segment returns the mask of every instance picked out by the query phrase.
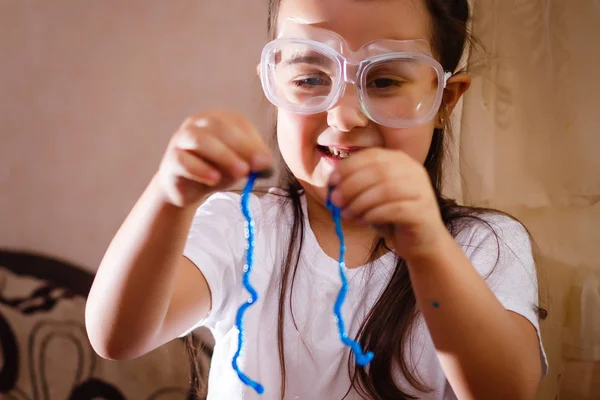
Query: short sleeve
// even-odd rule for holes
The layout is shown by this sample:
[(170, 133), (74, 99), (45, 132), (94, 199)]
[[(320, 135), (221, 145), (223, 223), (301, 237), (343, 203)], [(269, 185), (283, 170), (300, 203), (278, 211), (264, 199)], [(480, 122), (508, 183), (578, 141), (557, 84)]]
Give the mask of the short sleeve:
[(514, 219), (501, 215), (485, 215), (482, 222), (478, 222), (470, 229), (464, 230), (457, 236), (457, 240), (474, 266), (483, 277), (490, 288), (505, 308), (526, 318), (535, 328), (538, 336), (543, 377), (547, 372), (548, 364), (541, 337), (537, 309), (539, 302), (538, 282), (535, 262), (533, 256), (530, 237), (523, 225)]
[(201, 326), (206, 326), (212, 330), (220, 318), (227, 314), (227, 309), (236, 286), (240, 285), (244, 251), (244, 219), (240, 209), (240, 195), (232, 193), (216, 193), (209, 197), (198, 209), (195, 214), (184, 249), (183, 255), (198, 267), (206, 279), (211, 295), (211, 309), (206, 317), (200, 321), (191, 329), (185, 332), (182, 336)]

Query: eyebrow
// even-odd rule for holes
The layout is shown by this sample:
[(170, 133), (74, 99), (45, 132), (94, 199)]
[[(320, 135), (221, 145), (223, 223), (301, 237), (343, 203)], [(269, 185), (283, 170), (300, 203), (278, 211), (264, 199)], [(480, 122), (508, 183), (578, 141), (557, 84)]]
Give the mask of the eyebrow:
[(304, 64), (312, 64), (322, 66), (327, 66), (331, 63), (327, 62), (327, 58), (321, 55), (295, 55), (285, 61), (285, 65)]

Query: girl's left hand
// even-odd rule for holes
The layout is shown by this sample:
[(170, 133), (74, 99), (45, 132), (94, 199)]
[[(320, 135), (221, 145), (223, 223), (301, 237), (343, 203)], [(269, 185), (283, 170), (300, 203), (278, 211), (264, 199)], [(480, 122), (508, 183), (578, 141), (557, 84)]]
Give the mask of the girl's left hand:
[(436, 250), (440, 241), (450, 235), (442, 220), (437, 200), (428, 174), (425, 167), (402, 151), (377, 148), (361, 150), (338, 164), (329, 178), (329, 184), (335, 187), (331, 194), (331, 201), (341, 209), (343, 217), (373, 226), (382, 225), (390, 225), (394, 227), (384, 237), (388, 246), (393, 248), (398, 256), (409, 261), (425, 256)]

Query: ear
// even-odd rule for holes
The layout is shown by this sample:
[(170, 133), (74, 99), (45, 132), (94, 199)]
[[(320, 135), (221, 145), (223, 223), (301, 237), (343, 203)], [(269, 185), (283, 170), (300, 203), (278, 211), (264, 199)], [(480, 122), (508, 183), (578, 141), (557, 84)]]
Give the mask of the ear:
[(448, 81), (444, 92), (442, 104), (438, 112), (436, 124), (436, 128), (444, 128), (443, 119), (447, 120), (453, 111), (456, 105), (465, 92), (468, 90), (471, 85), (472, 79), (467, 73), (459, 73), (452, 76)]

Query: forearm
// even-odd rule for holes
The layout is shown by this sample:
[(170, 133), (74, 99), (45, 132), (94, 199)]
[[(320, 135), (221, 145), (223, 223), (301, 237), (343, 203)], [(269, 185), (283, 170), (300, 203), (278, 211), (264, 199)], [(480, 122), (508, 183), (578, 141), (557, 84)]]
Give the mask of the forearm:
[(408, 262), (411, 280), (419, 307), (423, 314), (437, 351), (443, 370), (459, 399), (533, 399), (536, 385), (531, 383), (532, 360), (523, 356), (531, 353), (520, 329), (511, 315), (500, 303), (453, 238), (449, 234), (429, 256)]
[(121, 356), (130, 351), (135, 352), (135, 347), (142, 347), (160, 327), (169, 306), (178, 265), (193, 216), (195, 210), (179, 208), (162, 201), (153, 181), (145, 191), (113, 239), (99, 267), (86, 304), (86, 325), (89, 337), (95, 349), (105, 356), (112, 358), (111, 354)]

